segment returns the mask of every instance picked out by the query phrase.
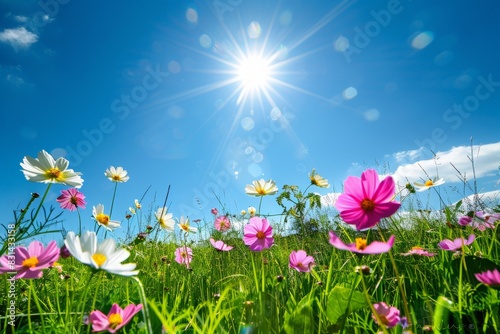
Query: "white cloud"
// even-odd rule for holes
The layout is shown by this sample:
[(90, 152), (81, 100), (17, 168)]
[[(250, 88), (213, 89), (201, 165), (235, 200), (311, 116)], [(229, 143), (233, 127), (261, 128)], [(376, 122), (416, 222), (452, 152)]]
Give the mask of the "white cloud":
[[(421, 160), (413, 163), (399, 166), (392, 176), (398, 185), (403, 186), (408, 182), (412, 183), (427, 179), (426, 173), (431, 178), (435, 177), (437, 173), (448, 183), (461, 182), (460, 174), (468, 180), (473, 180), (473, 174), (471, 159), (471, 146), (461, 146), (455, 147), (448, 151), (436, 153), (436, 159)], [(498, 171), (500, 160), (500, 142), (496, 143), (481, 145), (475, 145), (472, 147), (476, 179), (488, 176), (494, 176)]]
[(19, 22), (23, 23), (28, 21), (28, 18), (25, 16), (16, 15), (15, 17), (14, 15), (14, 19)]
[(27, 48), (38, 40), (38, 35), (34, 34), (23, 27), (12, 29), (6, 29), (0, 33), (0, 41), (10, 44), (17, 52), (17, 48)]
[(412, 162), (414, 161), (422, 156), (425, 148), (421, 148), (416, 150), (403, 151), (395, 153), (392, 155), (398, 164)]
[(9, 82), (13, 84), (18, 87), (24, 85), (22, 84), (26, 84), (25, 83), (24, 79), (18, 76), (11, 74), (7, 74), (6, 79)]
[(500, 190), (493, 190), (495, 191), (490, 191), (482, 193), (476, 195), (474, 194), (466, 197), (462, 199), (462, 207), (466, 210), (479, 209), (481, 208), (474, 205), (478, 202), (488, 207), (494, 206), (499, 202), (500, 196)]

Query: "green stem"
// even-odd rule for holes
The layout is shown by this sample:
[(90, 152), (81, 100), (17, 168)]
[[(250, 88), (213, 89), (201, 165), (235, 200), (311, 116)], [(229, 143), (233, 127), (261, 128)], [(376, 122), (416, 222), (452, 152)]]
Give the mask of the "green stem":
[(52, 183), (49, 183), (42, 198), (36, 211), (35, 210), (35, 214), (31, 220), (31, 224), (33, 224), (35, 222), (41, 208), (48, 193), (51, 187)]
[(142, 305), (143, 305), (142, 312), (144, 320), (147, 326), (148, 333), (152, 334), (153, 332), (151, 324), (147, 300), (145, 293), (144, 288), (141, 282), (137, 277), (133, 276), (132, 278), (137, 282), (138, 288), (139, 293)]
[(76, 210), (77, 209), (78, 218), (79, 222), (79, 234), (81, 237), (82, 231), (82, 227), (81, 216), (79, 208), (77, 206)]
[(116, 181), (115, 184), (112, 200), (110, 210), (109, 219), (111, 220), (113, 210), (115, 199), (117, 187), (118, 183)]
[(43, 311), (39, 300), (37, 294), (34, 284), (32, 279), (30, 279), (30, 290), (33, 290), (33, 298), (37, 307), (38, 311), (39, 312), (42, 325), (42, 329), (45, 330), (45, 323), (43, 315)]
[(261, 206), (263, 198), (263, 196), (260, 196), (259, 206), (258, 209), (257, 216), (260, 216), (261, 212)]

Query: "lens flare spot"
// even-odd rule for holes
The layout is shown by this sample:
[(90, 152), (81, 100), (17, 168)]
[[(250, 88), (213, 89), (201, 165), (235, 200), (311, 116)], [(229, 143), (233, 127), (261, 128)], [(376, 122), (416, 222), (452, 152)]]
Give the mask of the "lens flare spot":
[(198, 21), (198, 15), (197, 11), (193, 8), (188, 8), (186, 12), (186, 19), (191, 23), (192, 23), (196, 24)]
[(433, 32), (429, 31), (425, 31), (425, 32), (420, 33), (413, 38), (411, 44), (412, 47), (416, 49), (423, 49), (429, 45), (433, 40), (434, 36)]
[(252, 22), (251, 22), (247, 29), (247, 31), (249, 38), (254, 39), (258, 38), (261, 34), (261, 28), (259, 23), (255, 21), (254, 21)]
[(248, 117), (244, 117), (241, 121), (241, 125), (244, 130), (249, 131), (253, 129), (254, 127), (254, 120), (252, 118)]
[(344, 99), (349, 100), (357, 96), (357, 90), (353, 87), (352, 86), (347, 88), (343, 91), (342, 95)]

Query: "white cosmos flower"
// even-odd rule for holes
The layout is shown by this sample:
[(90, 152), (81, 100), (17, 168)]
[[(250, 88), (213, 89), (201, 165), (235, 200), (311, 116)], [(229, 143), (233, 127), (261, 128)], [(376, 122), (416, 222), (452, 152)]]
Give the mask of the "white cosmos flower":
[(425, 183), (415, 182), (414, 181), (415, 190), (419, 192), (421, 192), (433, 187), (441, 185), (445, 183), (444, 179), (442, 178), (435, 177), (435, 178), (427, 180)]
[(162, 208), (158, 208), (156, 214), (155, 212), (155, 216), (161, 228), (168, 231), (173, 232), (175, 227), (175, 221), (173, 220), (173, 216), (171, 213), (167, 213), (168, 209), (167, 207), (160, 207)]
[(107, 230), (112, 231), (117, 228), (120, 227), (120, 221), (110, 220), (110, 216), (104, 213), (104, 207), (102, 204), (98, 204), (98, 205), (93, 207), (93, 217), (99, 225), (100, 225), (106, 228)]
[(121, 167), (117, 167), (116, 170), (114, 166), (111, 166), (110, 168), (105, 171), (105, 175), (110, 181), (123, 183), (128, 181), (130, 176), (126, 176), (128, 172)]
[(138, 274), (138, 270), (133, 270), (137, 267), (135, 263), (122, 264), (131, 254), (125, 249), (116, 249), (116, 243), (114, 239), (107, 239), (97, 245), (97, 238), (95, 232), (87, 231), (81, 236), (76, 236), (74, 232), (69, 231), (64, 242), (68, 250), (72, 256), (82, 263), (96, 269), (123, 276), (133, 276)]
[(185, 218), (182, 215), (178, 224), (178, 227), (185, 232), (190, 233), (197, 233), (198, 229), (194, 227), (190, 226), (190, 223), (189, 218)]
[(80, 175), (82, 173), (75, 172), (71, 169), (68, 169), (69, 161), (61, 157), (56, 160), (48, 153), (44, 149), (38, 153), (38, 157), (36, 158), (25, 156), (22, 163), (21, 162), (22, 171), (26, 179), (32, 182), (51, 183), (58, 183), (63, 184), (77, 188), (80, 188), (83, 184), (83, 180)]
[(278, 190), (277, 185), (276, 187), (275, 181), (271, 180), (266, 181), (263, 179), (259, 179), (261, 180), (255, 180), (252, 185), (246, 185), (245, 190), (245, 191), (248, 195), (257, 196), (271, 195), (275, 194)]

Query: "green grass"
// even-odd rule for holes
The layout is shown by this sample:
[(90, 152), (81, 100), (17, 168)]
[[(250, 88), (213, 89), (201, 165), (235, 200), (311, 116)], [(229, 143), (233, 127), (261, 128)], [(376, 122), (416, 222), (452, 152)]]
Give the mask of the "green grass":
[[(146, 298), (147, 312), (140, 312), (120, 331), (130, 333), (147, 333), (150, 324), (153, 333), (162, 333), (162, 327), (170, 333), (341, 333), (403, 333), (402, 327), (387, 328), (378, 326), (372, 318), (371, 304), (382, 301), (401, 310), (401, 316), (407, 316), (411, 325), (405, 330), (420, 334), (428, 329), (436, 333), (500, 333), (499, 291), (478, 283), (473, 273), (500, 267), (499, 227), (482, 231), (460, 226), (453, 221), (447, 224), (445, 215), (437, 218), (414, 211), (404, 218), (387, 218), (377, 227), (366, 232), (358, 232), (339, 222), (338, 217), (317, 207), (302, 212), (309, 218), (299, 222), (303, 228), (312, 220), (315, 227), (300, 234), (275, 234), (275, 244), (270, 248), (257, 253), (251, 252), (236, 231), (223, 234), (209, 230), (211, 234), (235, 247), (230, 252), (218, 252), (206, 241), (188, 241), (194, 255), (190, 270), (174, 261), (174, 250), (185, 242), (171, 237), (165, 239), (153, 230), (143, 242), (121, 244), (132, 253), (127, 262), (135, 262), (140, 272), (137, 279), (107, 274), (101, 271), (95, 272), (72, 258), (60, 259), (61, 273), (55, 268), (46, 269), (41, 279), (15, 281), (15, 326), (11, 326), (8, 310), (10, 282), (7, 275), (0, 276), (0, 310), (6, 310), (0, 318), (0, 328), (6, 333), (90, 333), (91, 326), (83, 324), (84, 316), (96, 308), (106, 313), (114, 302), (123, 307), (131, 303), (138, 304)], [(328, 242), (328, 229), (333, 229), (346, 243), (361, 235), (371, 240), (386, 240), (392, 235), (396, 236), (394, 247), (386, 254), (361, 256), (333, 248)], [(313, 256), (316, 264), (308, 274), (290, 270), (288, 264), (290, 252), (300, 248)], [(472, 233), (476, 234), (476, 241), (458, 254), (438, 249), (437, 244), (443, 239), (466, 237)], [(415, 245), (436, 253), (435, 257), (401, 256)], [(274, 216), (274, 231), (287, 230)], [(359, 266), (369, 266), (369, 273), (362, 274), (355, 269)], [(214, 222), (205, 221), (208, 226)]]

